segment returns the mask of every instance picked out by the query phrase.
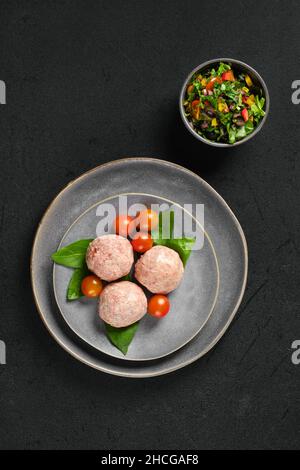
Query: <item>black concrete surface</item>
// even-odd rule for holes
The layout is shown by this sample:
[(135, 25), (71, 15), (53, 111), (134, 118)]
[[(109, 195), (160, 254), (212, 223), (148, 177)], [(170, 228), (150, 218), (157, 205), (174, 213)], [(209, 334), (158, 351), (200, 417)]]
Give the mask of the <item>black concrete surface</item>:
[[(0, 365), (0, 449), (9, 449), (296, 449), (300, 447), (300, 367), (291, 363), (291, 343), (300, 337), (299, 270), (299, 186), (300, 107), (291, 104), (291, 82), (300, 78), (300, 5), (298, 1), (237, 0), (208, 2), (188, 0), (108, 1), (11, 1), (0, 2), (0, 77), (7, 85), (7, 105), (0, 105), (1, 263), (0, 339), (7, 344), (7, 365)], [(65, 353), (52, 339), (39, 319), (32, 297), (29, 273), (29, 261), (33, 237), (42, 214), (55, 195), (71, 180), (99, 164), (126, 156), (152, 156), (180, 163), (203, 177), (222, 195), (238, 216), (247, 238), (250, 258), (248, 285), (242, 305), (232, 326), (214, 350), (197, 363), (170, 375), (146, 380), (130, 380), (109, 376), (88, 368)], [(229, 56), (247, 62), (260, 72), (269, 88), (272, 103), (269, 118), (262, 132), (249, 143), (232, 150), (213, 149), (198, 142), (183, 128), (178, 111), (178, 94), (186, 74), (199, 63), (218, 56)]]

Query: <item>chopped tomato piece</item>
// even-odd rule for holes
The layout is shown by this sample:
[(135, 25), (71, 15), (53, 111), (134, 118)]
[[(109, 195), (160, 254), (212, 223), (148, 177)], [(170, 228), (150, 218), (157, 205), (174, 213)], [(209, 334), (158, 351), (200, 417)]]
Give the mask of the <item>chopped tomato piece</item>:
[(212, 90), (214, 87), (215, 83), (222, 83), (222, 79), (221, 78), (217, 76), (218, 77), (213, 77), (208, 83), (206, 86), (206, 90)]
[(247, 122), (249, 118), (248, 110), (245, 108), (244, 108), (241, 113), (243, 118), (245, 122)]
[(222, 75), (222, 81), (235, 81), (234, 75), (232, 70), (229, 70), (225, 72)]
[(191, 105), (192, 107), (192, 113), (194, 118), (198, 120), (199, 120), (201, 111), (200, 108), (200, 100), (194, 100)]

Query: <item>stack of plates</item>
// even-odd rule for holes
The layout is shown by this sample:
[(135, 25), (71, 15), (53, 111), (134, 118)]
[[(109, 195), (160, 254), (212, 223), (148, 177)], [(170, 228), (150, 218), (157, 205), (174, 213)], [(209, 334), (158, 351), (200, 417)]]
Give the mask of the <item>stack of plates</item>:
[[(241, 302), (245, 287), (247, 274), (247, 247), (243, 232), (235, 216), (221, 197), (197, 175), (184, 168), (169, 162), (147, 158), (131, 158), (112, 162), (98, 167), (86, 173), (67, 186), (54, 200), (47, 210), (38, 228), (33, 247), (31, 265), (32, 286), (38, 311), (50, 334), (69, 353), (82, 362), (96, 369), (116, 375), (130, 377), (148, 377), (165, 374), (188, 365), (201, 357), (215, 345), (229, 326)], [(61, 245), (66, 245), (82, 238), (95, 238), (99, 207), (109, 203), (117, 207), (121, 195), (126, 196), (129, 204), (142, 203), (146, 205), (168, 203), (186, 212), (186, 205), (204, 204), (204, 226), (194, 219), (196, 230), (202, 231), (204, 243), (202, 249), (192, 251), (181, 285), (170, 296), (172, 309), (168, 315), (159, 321), (147, 315), (143, 319), (125, 357), (105, 337), (103, 325), (97, 314), (97, 305), (95, 301), (86, 299), (70, 302), (66, 302), (66, 289), (70, 276), (70, 270), (61, 266), (54, 266), (50, 256)]]

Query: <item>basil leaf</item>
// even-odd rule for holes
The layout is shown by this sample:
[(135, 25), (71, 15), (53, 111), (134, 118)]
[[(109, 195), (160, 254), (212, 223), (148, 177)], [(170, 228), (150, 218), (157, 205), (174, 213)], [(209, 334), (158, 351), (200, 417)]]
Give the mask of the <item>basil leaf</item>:
[[(191, 249), (196, 239), (189, 237), (178, 238), (173, 238), (174, 228), (174, 218), (175, 216), (174, 211), (159, 212), (159, 222), (157, 231), (152, 233), (152, 237), (155, 245), (162, 245), (177, 251), (184, 265), (185, 266), (190, 255)], [(163, 228), (164, 228), (169, 236), (168, 238), (163, 238)], [(166, 227), (163, 227), (163, 221), (164, 221)]]
[[(162, 239), (163, 235), (168, 235), (168, 238), (172, 238), (174, 230), (174, 211), (165, 211), (159, 213), (159, 222), (157, 230), (152, 232), (152, 237), (154, 241), (157, 239)], [(163, 234), (163, 228), (166, 233)]]
[(120, 281), (128, 281), (132, 282), (133, 281), (133, 277), (131, 272), (121, 278)]
[(80, 240), (62, 248), (55, 253), (51, 255), (52, 260), (56, 263), (67, 267), (78, 268), (83, 267), (85, 261), (85, 257), (88, 245), (94, 240), (92, 239), (83, 239), (85, 240)]
[(185, 266), (187, 262), (191, 252), (192, 247), (195, 242), (195, 238), (189, 237), (182, 237), (184, 238), (177, 239), (173, 238), (169, 239), (160, 239), (154, 240), (154, 244), (157, 245), (162, 245), (172, 249), (178, 253), (182, 261), (184, 266)]
[(89, 271), (85, 263), (84, 266), (80, 268), (75, 269), (71, 278), (68, 285), (67, 292), (67, 300), (76, 300), (82, 297), (83, 295), (81, 291), (81, 283), (84, 277), (86, 277), (89, 273)]
[(129, 346), (138, 328), (139, 322), (133, 324), (126, 327), (120, 328), (116, 328), (108, 324), (105, 324), (106, 329), (106, 333), (108, 338), (114, 346), (116, 346), (125, 356)]

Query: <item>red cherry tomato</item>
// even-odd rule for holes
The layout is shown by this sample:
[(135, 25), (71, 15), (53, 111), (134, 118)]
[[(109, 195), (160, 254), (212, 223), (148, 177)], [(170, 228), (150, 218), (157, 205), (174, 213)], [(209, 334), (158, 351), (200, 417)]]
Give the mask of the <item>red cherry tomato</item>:
[(138, 217), (140, 222), (139, 223), (139, 227), (142, 232), (145, 232), (153, 230), (157, 227), (159, 222), (159, 218), (158, 213), (150, 209), (146, 209), (148, 210), (141, 211)]
[(127, 237), (129, 233), (129, 228), (131, 221), (132, 223), (133, 218), (127, 215), (120, 215), (116, 217), (114, 224), (114, 226), (116, 233), (124, 237)]
[(242, 116), (245, 122), (247, 122), (249, 118), (248, 110), (245, 108), (244, 108), (241, 113)]
[(212, 90), (214, 87), (215, 83), (222, 83), (222, 79), (221, 78), (217, 76), (218, 77), (213, 77), (208, 83), (205, 88), (207, 89), (205, 90)]
[(90, 275), (85, 277), (82, 281), (81, 286), (81, 290), (84, 296), (89, 297), (98, 297), (103, 289), (103, 285), (101, 279), (94, 275)]
[(235, 81), (234, 75), (232, 70), (229, 70), (225, 72), (222, 75), (222, 81)]
[(136, 233), (131, 242), (133, 248), (135, 252), (142, 253), (146, 252), (147, 251), (152, 248), (153, 244), (153, 240), (148, 232), (140, 232)]
[(169, 311), (170, 309), (170, 303), (168, 297), (164, 295), (160, 294), (155, 294), (157, 295), (152, 296), (149, 301), (148, 304), (148, 313), (152, 316), (158, 318), (164, 317)]

